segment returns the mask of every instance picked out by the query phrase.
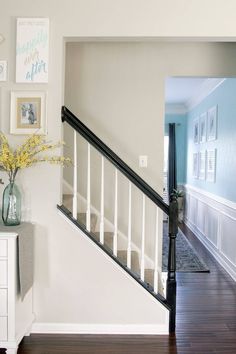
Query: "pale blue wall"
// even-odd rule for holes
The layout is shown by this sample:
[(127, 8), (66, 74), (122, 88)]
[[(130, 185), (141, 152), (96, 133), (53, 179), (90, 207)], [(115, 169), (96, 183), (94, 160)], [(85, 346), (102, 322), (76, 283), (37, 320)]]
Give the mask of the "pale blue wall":
[[(236, 79), (226, 79), (223, 83), (188, 114), (187, 119), (187, 183), (191, 185), (232, 201), (236, 202)], [(194, 119), (215, 105), (218, 105), (218, 136), (216, 141), (211, 142), (207, 142), (203, 144), (193, 144), (193, 123)], [(215, 183), (194, 179), (192, 175), (192, 160), (193, 152), (206, 149), (217, 149), (216, 178)]]
[(187, 128), (186, 115), (182, 114), (183, 115), (171, 114), (166, 114), (165, 117), (165, 135), (168, 135), (168, 124), (171, 123), (176, 123), (176, 151), (177, 173), (177, 184), (182, 184), (186, 182), (186, 136)]

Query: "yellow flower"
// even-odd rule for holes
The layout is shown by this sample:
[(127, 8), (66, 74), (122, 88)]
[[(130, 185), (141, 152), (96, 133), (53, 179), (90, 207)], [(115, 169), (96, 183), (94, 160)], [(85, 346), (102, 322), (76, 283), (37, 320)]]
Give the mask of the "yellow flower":
[(70, 158), (66, 158), (62, 156), (43, 156), (42, 153), (51, 150), (61, 147), (65, 143), (60, 141), (54, 144), (47, 143), (43, 135), (36, 135), (34, 134), (28, 137), (25, 142), (14, 151), (10, 147), (7, 138), (4, 134), (0, 133), (0, 170), (6, 171), (9, 175), (10, 179), (15, 177), (18, 170), (29, 167), (39, 162), (48, 162), (52, 164), (56, 164), (65, 165), (72, 162)]

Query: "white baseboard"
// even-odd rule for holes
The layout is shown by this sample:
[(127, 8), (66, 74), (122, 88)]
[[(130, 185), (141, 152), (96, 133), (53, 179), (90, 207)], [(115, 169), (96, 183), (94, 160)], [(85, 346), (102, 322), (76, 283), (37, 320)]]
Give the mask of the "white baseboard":
[(168, 330), (167, 325), (153, 324), (137, 324), (139, 325), (131, 324), (96, 324), (58, 323), (34, 323), (32, 329), (31, 333), (54, 334), (106, 334), (129, 335), (141, 334), (152, 335), (168, 335)]

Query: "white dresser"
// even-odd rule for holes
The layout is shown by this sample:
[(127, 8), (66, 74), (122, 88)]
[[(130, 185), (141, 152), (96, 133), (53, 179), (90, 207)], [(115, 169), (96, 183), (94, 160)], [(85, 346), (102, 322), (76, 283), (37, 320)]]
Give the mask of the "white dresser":
[(32, 308), (32, 289), (29, 290), (22, 301), (19, 293), (18, 258), (18, 234), (9, 230), (11, 232), (0, 232), (0, 348), (5, 348), (7, 354), (16, 354), (18, 346), (23, 337), (24, 336), (30, 333), (32, 323), (34, 318)]

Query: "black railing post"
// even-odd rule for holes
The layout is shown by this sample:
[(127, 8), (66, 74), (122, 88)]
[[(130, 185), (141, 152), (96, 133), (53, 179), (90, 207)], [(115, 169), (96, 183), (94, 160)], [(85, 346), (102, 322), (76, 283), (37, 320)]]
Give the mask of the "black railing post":
[(175, 333), (176, 317), (176, 238), (178, 231), (178, 202), (176, 196), (171, 195), (170, 201), (169, 212), (169, 243), (168, 266), (167, 289), (167, 301), (171, 307), (169, 323), (169, 333)]

